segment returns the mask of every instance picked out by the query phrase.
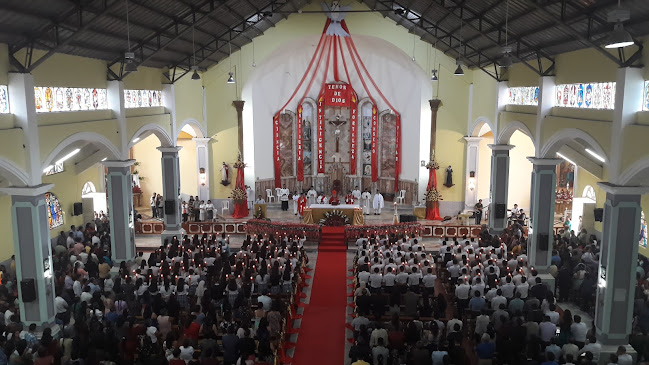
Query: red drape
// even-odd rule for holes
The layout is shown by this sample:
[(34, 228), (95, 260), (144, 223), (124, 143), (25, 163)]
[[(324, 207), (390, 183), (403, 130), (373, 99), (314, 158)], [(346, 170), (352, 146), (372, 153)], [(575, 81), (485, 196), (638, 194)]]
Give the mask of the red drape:
[[(442, 219), (439, 212), (439, 201), (431, 201), (433, 202), (426, 201), (426, 220), (437, 220), (441, 221)], [(438, 188), (437, 187), (436, 170), (431, 168), (429, 171), (429, 183), (428, 181), (427, 191)]]
[[(233, 218), (243, 218), (248, 216), (249, 212), (247, 205), (247, 201), (245, 199), (243, 202), (235, 203), (234, 208)], [(244, 176), (244, 168), (238, 168), (237, 171), (236, 184), (236, 188), (245, 191)]]

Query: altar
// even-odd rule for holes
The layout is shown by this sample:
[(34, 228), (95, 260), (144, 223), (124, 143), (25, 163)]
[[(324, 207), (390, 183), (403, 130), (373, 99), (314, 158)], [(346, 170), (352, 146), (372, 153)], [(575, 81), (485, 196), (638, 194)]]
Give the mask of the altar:
[(357, 226), (364, 225), (364, 218), (362, 212), (362, 208), (356, 204), (342, 204), (338, 205), (324, 204), (313, 204), (308, 208), (304, 209), (304, 224), (319, 224), (321, 219), (325, 218), (326, 214), (334, 211), (339, 211), (349, 219), (349, 224)]

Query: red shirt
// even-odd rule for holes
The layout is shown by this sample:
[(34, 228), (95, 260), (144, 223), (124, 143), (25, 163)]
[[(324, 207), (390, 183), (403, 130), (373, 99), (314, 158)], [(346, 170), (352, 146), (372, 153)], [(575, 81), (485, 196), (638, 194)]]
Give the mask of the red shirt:
[(197, 341), (199, 336), (200, 326), (197, 322), (196, 323), (195, 321), (191, 323), (189, 327), (185, 328), (184, 333), (185, 338), (188, 338)]

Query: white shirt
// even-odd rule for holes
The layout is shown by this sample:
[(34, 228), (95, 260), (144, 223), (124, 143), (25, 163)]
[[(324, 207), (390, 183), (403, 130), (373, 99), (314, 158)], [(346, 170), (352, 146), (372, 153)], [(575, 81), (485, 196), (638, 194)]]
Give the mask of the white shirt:
[(289, 196), (290, 192), (289, 189), (283, 188), (284, 189), (280, 189), (280, 200), (283, 201), (287, 201), (289, 200)]
[(503, 296), (495, 296), (491, 301), (491, 309), (496, 310), (500, 308), (500, 304), (504, 304), (506, 309), (507, 303), (507, 299)]
[(586, 340), (588, 329), (585, 323), (581, 322), (579, 323), (574, 323), (570, 326), (570, 330), (575, 341), (582, 342), (586, 342)]
[(246, 191), (247, 197), (247, 201), (254, 201), (254, 196), (255, 198), (254, 192), (251, 188), (247, 188)]
[(66, 312), (68, 308), (68, 304), (67, 303), (62, 297), (58, 296), (57, 296), (54, 301), (56, 312), (57, 314), (64, 313)]
[(422, 280), (425, 287), (428, 288), (434, 288), (435, 282), (437, 278), (436, 275), (430, 274), (428, 274), (424, 276)]
[(379, 273), (372, 273), (369, 278), (369, 281), (370, 287), (375, 288), (380, 288), (383, 280), (383, 276)]
[(388, 273), (383, 276), (383, 282), (384, 282), (386, 287), (390, 287), (394, 286), (396, 277), (393, 273)]
[(458, 299), (468, 299), (470, 294), (471, 288), (468, 284), (464, 283), (462, 284), (461, 284), (456, 287), (455, 294)]
[(360, 190), (356, 190), (358, 189), (352, 191), (352, 194), (356, 200), (360, 199), (361, 198), (361, 194)]

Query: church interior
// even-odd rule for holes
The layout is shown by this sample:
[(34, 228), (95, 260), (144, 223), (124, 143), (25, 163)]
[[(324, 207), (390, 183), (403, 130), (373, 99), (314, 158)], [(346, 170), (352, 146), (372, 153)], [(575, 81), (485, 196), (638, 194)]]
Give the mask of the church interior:
[(649, 362), (649, 252), (645, 211), (649, 212), (649, 59), (649, 3), (645, 0), (350, 0), (315, 2), (304, 0), (37, 0), (0, 2), (0, 217), (0, 332), (0, 358), (10, 364), (190, 364), (532, 364), (631, 364)]

